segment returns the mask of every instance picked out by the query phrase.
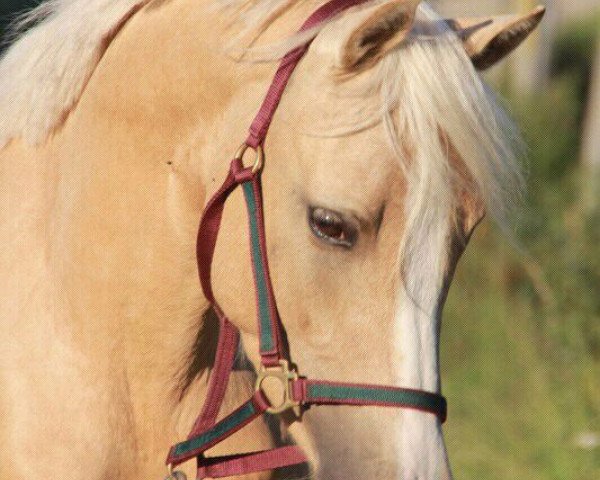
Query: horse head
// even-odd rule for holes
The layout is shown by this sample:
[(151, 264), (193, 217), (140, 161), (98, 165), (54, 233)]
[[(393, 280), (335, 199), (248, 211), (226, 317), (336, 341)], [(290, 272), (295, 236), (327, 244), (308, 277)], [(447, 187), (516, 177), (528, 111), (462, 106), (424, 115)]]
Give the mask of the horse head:
[[(514, 49), (536, 27), (543, 14), (542, 7), (523, 17), (444, 20), (419, 1), (400, 0), (355, 8), (321, 28), (289, 84), (265, 144), (266, 158), (263, 177), (268, 255), (279, 313), (286, 329), (292, 359), (309, 378), (334, 378), (341, 381), (397, 385), (439, 393), (441, 388), (438, 351), (441, 314), (453, 273), (472, 233), (486, 211), (503, 224), (522, 182), (517, 161), (519, 146), (514, 126), (476, 71), (490, 67)], [(452, 478), (439, 419), (419, 411), (342, 407), (309, 409), (301, 418), (287, 418), (283, 427), (307, 452), (321, 479), (368, 477), (414, 479)], [(217, 251), (215, 273), (216, 295), (241, 332), (245, 351), (252, 363), (259, 369), (258, 337), (252, 309), (253, 301), (244, 222), (234, 212), (244, 210), (239, 206), (226, 211), (225, 236)]]

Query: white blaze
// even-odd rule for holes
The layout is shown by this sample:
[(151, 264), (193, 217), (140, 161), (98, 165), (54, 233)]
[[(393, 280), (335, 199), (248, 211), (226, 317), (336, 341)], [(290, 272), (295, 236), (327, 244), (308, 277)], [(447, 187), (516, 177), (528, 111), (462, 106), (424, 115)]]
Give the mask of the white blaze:
[[(438, 346), (439, 342), (440, 304), (448, 256), (448, 246), (450, 217), (443, 208), (418, 221), (416, 230), (405, 239), (404, 248), (403, 281), (397, 296), (396, 316), (394, 326), (394, 347), (397, 357), (396, 383), (400, 386), (424, 390), (438, 393), (440, 389)], [(414, 410), (403, 410), (397, 419), (396, 442), (399, 459), (398, 480), (434, 480), (451, 478), (440, 423), (436, 416)]]

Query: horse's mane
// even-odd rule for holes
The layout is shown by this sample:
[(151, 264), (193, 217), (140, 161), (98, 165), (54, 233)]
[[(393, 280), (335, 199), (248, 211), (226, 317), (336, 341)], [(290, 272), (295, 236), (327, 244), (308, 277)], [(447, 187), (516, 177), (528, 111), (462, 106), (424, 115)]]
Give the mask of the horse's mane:
[[(423, 239), (423, 228), (433, 229), (430, 219), (452, 217), (460, 200), (456, 180), (465, 177), (449, 162), (448, 145), (454, 146), (460, 153), (471, 186), (483, 199), (488, 210), (502, 225), (506, 225), (509, 211), (520, 191), (522, 182), (517, 158), (520, 154), (520, 137), (512, 122), (475, 70), (459, 39), (427, 4), (423, 3), (419, 10), (417, 27), (409, 42), (386, 56), (374, 70), (373, 80), (381, 93), (382, 118), (400, 162), (409, 177), (411, 205), (407, 222), (407, 232), (415, 232), (415, 239)], [(152, 0), (49, 0), (20, 19), (20, 26), (29, 27), (0, 60), (0, 91), (3, 97), (0, 107), (0, 148), (19, 135), (31, 143), (41, 142), (59, 126), (78, 99), (112, 37), (132, 14)], [(250, 48), (247, 59), (272, 61), (294, 46), (319, 33), (317, 28), (302, 37), (292, 35), (276, 45), (252, 49), (253, 42), (276, 19), (291, 9), (305, 3), (322, 4), (325, 0), (214, 0), (214, 7), (222, 9)], [(401, 145), (409, 145), (413, 153), (409, 166), (405, 152)], [(411, 241), (405, 240), (404, 250), (412, 250)], [(446, 141), (439, 138), (442, 131)]]
[(49, 0), (21, 16), (13, 26), (13, 37), (20, 33), (17, 39), (0, 60), (0, 90), (2, 97), (0, 104), (0, 149), (13, 138), (21, 136), (30, 143), (34, 144), (44, 141), (50, 132), (60, 125), (81, 94), (111, 40), (125, 22), (140, 8), (151, 0)]

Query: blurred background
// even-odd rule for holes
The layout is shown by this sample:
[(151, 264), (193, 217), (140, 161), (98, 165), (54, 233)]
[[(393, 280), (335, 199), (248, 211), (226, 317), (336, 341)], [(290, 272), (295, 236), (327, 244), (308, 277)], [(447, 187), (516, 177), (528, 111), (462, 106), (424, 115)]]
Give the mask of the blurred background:
[[(442, 378), (451, 413), (446, 429), (450, 455), (457, 480), (600, 480), (600, 0), (545, 0), (548, 11), (540, 30), (507, 61), (485, 76), (495, 86), (522, 129), (528, 145), (528, 195), (515, 232), (516, 248), (487, 222), (477, 232), (459, 268), (446, 307), (442, 340)], [(524, 12), (534, 8), (539, 1), (521, 0), (440, 0), (433, 3), (449, 17)]]
[[(600, 0), (546, 0), (548, 12), (541, 29), (506, 62), (486, 74), (487, 80), (498, 90), (523, 131), (530, 149), (527, 161), (529, 193), (511, 242), (489, 223), (484, 223), (478, 230), (459, 269), (447, 304), (442, 342), (443, 387), (450, 404), (450, 420), (445, 428), (456, 480), (600, 480)], [(538, 3), (526, 0), (432, 0), (432, 4), (449, 17), (526, 12)], [(37, 0), (0, 0), (0, 33), (17, 12), (36, 4)]]

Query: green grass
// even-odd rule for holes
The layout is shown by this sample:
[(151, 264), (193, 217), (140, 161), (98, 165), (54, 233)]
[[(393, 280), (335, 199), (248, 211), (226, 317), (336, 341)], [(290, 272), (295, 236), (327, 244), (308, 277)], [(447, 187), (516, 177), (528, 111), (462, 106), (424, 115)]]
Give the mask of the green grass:
[[(600, 313), (588, 314), (582, 306), (557, 299), (557, 305), (544, 306), (532, 286), (523, 260), (498, 238), (497, 232), (488, 227), (479, 232), (459, 271), (446, 310), (442, 353), (444, 389), (450, 404), (450, 420), (446, 429), (449, 448), (457, 479), (557, 479), (590, 480), (600, 478), (600, 449), (585, 451), (575, 445), (575, 437), (582, 432), (600, 430), (600, 361), (590, 340), (590, 335), (600, 338), (600, 332), (588, 331), (587, 320), (600, 321)], [(563, 269), (562, 265), (549, 266), (556, 258), (556, 252), (546, 252), (542, 270)], [(553, 295), (556, 288), (563, 288), (565, 281), (550, 285)], [(590, 292), (585, 290), (581, 296), (588, 299)]]
[(512, 107), (530, 146), (530, 192), (517, 235), (517, 240), (527, 253), (521, 255), (489, 225), (485, 225), (476, 235), (460, 267), (448, 301), (442, 341), (443, 386), (451, 407), (446, 430), (448, 445), (457, 480), (594, 480), (600, 478), (600, 448), (584, 449), (577, 445), (576, 437), (585, 431), (600, 434), (600, 213), (585, 207), (583, 197), (589, 180), (579, 169), (577, 160), (591, 50), (598, 23), (590, 20), (589, 25), (561, 32), (556, 50), (552, 83), (540, 95), (513, 103)]

